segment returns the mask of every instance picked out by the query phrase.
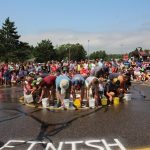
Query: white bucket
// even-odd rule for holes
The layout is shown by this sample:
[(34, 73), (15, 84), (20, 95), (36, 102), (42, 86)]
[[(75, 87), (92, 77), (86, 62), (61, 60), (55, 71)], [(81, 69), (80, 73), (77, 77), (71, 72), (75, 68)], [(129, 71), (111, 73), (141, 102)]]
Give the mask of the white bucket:
[(76, 98), (80, 98), (81, 97), (80, 94), (76, 94)]
[(131, 99), (132, 94), (128, 93), (129, 94), (124, 94), (124, 98), (126, 101), (130, 101)]
[(69, 103), (70, 103), (69, 99), (64, 99), (64, 104), (66, 108), (69, 108)]
[(32, 103), (33, 102), (33, 98), (32, 94), (28, 95), (24, 94), (24, 102), (28, 103)]
[(93, 98), (91, 99), (89, 99), (89, 107), (91, 108), (95, 108), (95, 99)]
[(42, 106), (45, 108), (49, 106), (49, 103), (48, 98), (43, 98), (42, 101)]

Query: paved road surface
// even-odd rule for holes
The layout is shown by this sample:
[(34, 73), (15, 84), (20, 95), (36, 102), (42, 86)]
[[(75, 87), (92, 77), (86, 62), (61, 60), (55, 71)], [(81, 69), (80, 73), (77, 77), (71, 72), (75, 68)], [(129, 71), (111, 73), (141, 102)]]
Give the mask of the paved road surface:
[[(22, 89), (18, 87), (6, 88), (0, 88), (0, 150), (4, 149), (23, 150), (67, 150), (110, 150), (139, 149), (143, 150), (147, 148), (147, 150), (150, 149), (150, 86), (142, 83), (133, 83), (131, 89), (132, 95), (132, 99), (131, 101), (119, 104), (119, 106), (112, 106), (107, 109), (103, 108), (92, 109), (86, 110), (67, 110), (67, 111), (32, 108), (26, 106), (19, 103), (18, 99), (22, 93)], [(42, 142), (44, 143), (37, 143)]]

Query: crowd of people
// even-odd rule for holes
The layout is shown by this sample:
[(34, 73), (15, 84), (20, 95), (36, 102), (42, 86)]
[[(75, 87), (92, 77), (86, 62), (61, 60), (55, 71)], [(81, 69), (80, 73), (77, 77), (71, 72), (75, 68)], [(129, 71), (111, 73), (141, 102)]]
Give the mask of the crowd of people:
[[(131, 84), (131, 80), (146, 81), (150, 81), (150, 76), (147, 71), (150, 66), (150, 64), (145, 64), (140, 61), (129, 60), (123, 61), (118, 60), (104, 61), (101, 59), (97, 60), (87, 60), (78, 62), (74, 61), (69, 61), (71, 62), (65, 61), (53, 61), (45, 63), (40, 63), (30, 62), (21, 64), (14, 63), (2, 64), (0, 67), (0, 86), (8, 86), (6, 85), (14, 86), (19, 84), (23, 87), (24, 95), (32, 95), (34, 103), (36, 105), (42, 102), (42, 98), (47, 98), (53, 106), (65, 108), (64, 99), (71, 99), (76, 100), (77, 96), (81, 103), (81, 107), (85, 107), (84, 98), (88, 101), (92, 98), (95, 100), (95, 105), (97, 106), (101, 105), (101, 99), (105, 96), (108, 100), (108, 105), (113, 105), (113, 97), (119, 97), (121, 102), (125, 93), (127, 93)], [(89, 103), (85, 104), (88, 106)], [(57, 100), (57, 103), (54, 101)]]

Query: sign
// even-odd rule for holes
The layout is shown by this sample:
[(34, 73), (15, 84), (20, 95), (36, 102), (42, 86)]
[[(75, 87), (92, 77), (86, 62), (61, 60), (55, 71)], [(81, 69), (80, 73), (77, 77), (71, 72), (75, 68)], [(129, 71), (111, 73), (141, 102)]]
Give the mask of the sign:
[(89, 149), (106, 150), (114, 150), (112, 149), (117, 148), (119, 150), (126, 150), (126, 149), (123, 145), (118, 139), (114, 139), (112, 143), (108, 143), (105, 139), (99, 139), (97, 140), (78, 141), (73, 141), (59, 142), (57, 146), (50, 142), (38, 141), (32, 141), (16, 140), (10, 140), (0, 148), (0, 150), (8, 149), (6, 150), (16, 149), (14, 148), (18, 146), (16, 145), (21, 145), (21, 143), (24, 144), (28, 144), (28, 146), (26, 150), (34, 150), (36, 145), (37, 147), (38, 145), (39, 144), (44, 144), (45, 146), (46, 147), (42, 149), (45, 150), (66, 150), (65, 146), (69, 146), (69, 150), (80, 150), (78, 149), (79, 145), (81, 147), (86, 146), (88, 150)]

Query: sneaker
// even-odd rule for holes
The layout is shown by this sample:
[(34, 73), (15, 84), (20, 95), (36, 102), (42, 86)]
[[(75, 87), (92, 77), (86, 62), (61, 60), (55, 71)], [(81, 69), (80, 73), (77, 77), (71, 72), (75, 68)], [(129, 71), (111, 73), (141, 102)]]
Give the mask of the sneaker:
[(61, 103), (59, 102), (55, 104), (54, 107), (57, 108), (61, 107)]
[(107, 105), (110, 106), (114, 105), (113, 104), (113, 102), (111, 102)]
[(67, 109), (63, 103), (59, 108), (62, 108), (66, 110)]
[(64, 105), (62, 105), (57, 108), (64, 108)]
[(86, 108), (86, 106), (87, 105), (83, 104), (82, 103), (81, 108)]
[(40, 100), (37, 102), (38, 104), (42, 102), (42, 100)]

